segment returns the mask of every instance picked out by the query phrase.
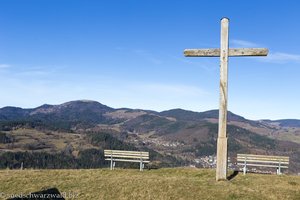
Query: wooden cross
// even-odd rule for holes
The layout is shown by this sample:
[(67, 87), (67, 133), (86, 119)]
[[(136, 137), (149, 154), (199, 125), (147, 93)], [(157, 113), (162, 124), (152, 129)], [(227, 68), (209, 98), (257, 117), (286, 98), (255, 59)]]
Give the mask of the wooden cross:
[(227, 153), (227, 135), (226, 131), (227, 127), (227, 96), (228, 74), (228, 56), (266, 56), (268, 53), (268, 49), (264, 48), (235, 48), (229, 49), (228, 40), (228, 36), (229, 18), (221, 18), (221, 42), (220, 49), (188, 49), (184, 50), (184, 55), (188, 57), (220, 57), (220, 91), (219, 114), (219, 123), (217, 145), (217, 158), (216, 179), (217, 181), (222, 180), (227, 180), (227, 161), (228, 160)]

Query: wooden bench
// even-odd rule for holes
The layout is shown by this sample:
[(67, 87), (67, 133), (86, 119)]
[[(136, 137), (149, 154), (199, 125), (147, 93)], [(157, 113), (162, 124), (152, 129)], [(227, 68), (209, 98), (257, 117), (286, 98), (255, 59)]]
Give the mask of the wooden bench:
[(246, 174), (247, 170), (247, 166), (256, 167), (276, 168), (277, 168), (277, 174), (280, 175), (281, 173), (281, 169), (285, 168), (286, 169), (288, 168), (289, 162), (289, 157), (283, 156), (271, 156), (263, 155), (243, 154), (237, 154), (237, 165), (243, 167), (243, 171), (244, 175)]
[(110, 169), (113, 170), (115, 166), (115, 162), (117, 161), (124, 162), (133, 162), (140, 163), (140, 171), (142, 171), (144, 167), (144, 163), (149, 163), (149, 152), (133, 151), (114, 150), (104, 150), (105, 161), (106, 160), (111, 161), (110, 164)]

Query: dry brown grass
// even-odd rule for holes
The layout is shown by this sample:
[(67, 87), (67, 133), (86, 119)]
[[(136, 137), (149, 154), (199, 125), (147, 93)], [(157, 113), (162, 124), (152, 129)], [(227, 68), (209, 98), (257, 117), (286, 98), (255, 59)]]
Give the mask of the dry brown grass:
[(51, 131), (41, 131), (34, 129), (24, 128), (20, 128), (15, 130), (7, 132), (8, 134), (13, 136), (15, 141), (13, 147), (11, 143), (4, 144), (0, 144), (0, 149), (6, 149), (10, 151), (15, 151), (13, 152), (28, 150), (26, 146), (31, 145), (37, 145), (43, 143), (47, 144), (47, 148), (34, 150), (35, 151), (57, 152), (61, 152), (66, 146), (68, 144), (72, 145), (75, 150), (81, 149), (85, 149), (96, 148), (85, 140), (84, 136), (80, 134), (70, 133)]
[(122, 199), (131, 199), (156, 199), (160, 200), (177, 199), (187, 200), (194, 199), (222, 199), (226, 200), (235, 199), (259, 199), (263, 200), (294, 199), (300, 199), (300, 178), (299, 176), (247, 174), (246, 177), (239, 173), (232, 181), (216, 182), (214, 170), (200, 169), (175, 168), (171, 169), (147, 170), (140, 172), (136, 169), (119, 169), (112, 171), (105, 169), (83, 170), (25, 170), (21, 171), (11, 170), (4, 170), (0, 171), (0, 192), (7, 194), (26, 194), (44, 189), (56, 187), (60, 192), (69, 192), (73, 194), (78, 194), (77, 199), (103, 199), (107, 200)]

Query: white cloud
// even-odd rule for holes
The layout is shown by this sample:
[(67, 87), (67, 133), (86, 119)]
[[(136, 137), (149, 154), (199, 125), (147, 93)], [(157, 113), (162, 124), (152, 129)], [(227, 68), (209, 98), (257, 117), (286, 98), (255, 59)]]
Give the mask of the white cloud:
[(50, 70), (44, 69), (33, 69), (31, 70), (30, 68), (30, 70), (19, 72), (15, 75), (24, 76), (45, 76), (50, 74), (51, 73)]
[(292, 54), (280, 52), (276, 52), (274, 53), (269, 53), (269, 55), (265, 57), (258, 58), (260, 61), (274, 63), (283, 64), (291, 62), (300, 63), (300, 54)]
[(12, 65), (6, 64), (0, 64), (0, 69), (10, 68), (11, 66)]
[[(296, 63), (300, 63), (300, 54), (293, 54), (282, 52), (271, 52), (266, 56), (255, 58), (259, 61), (271, 63), (282, 64), (293, 62)], [(249, 41), (244, 40), (232, 39), (230, 42), (234, 48), (247, 48), (260, 47), (264, 47), (264, 45), (262, 45)]]
[(19, 78), (26, 78), (24, 77), (36, 78), (40, 79), (41, 77), (54, 78), (56, 78), (52, 76), (57, 76), (59, 72), (61, 72), (67, 68), (66, 66), (54, 65), (36, 66), (24, 66), (20, 65), (22, 66), (16, 66), (17, 69), (15, 73), (11, 74), (11, 76)]
[(10, 86), (2, 88), (2, 92), (6, 94), (0, 101), (0, 108), (7, 105), (25, 107), (36, 107), (45, 103), (52, 104), (57, 104), (72, 100), (83, 99), (88, 99), (95, 100), (116, 108), (121, 107), (138, 108), (154, 110), (160, 111), (175, 108), (182, 108), (192, 110), (205, 110), (206, 102), (210, 103), (210, 94), (201, 88), (193, 85), (166, 83), (160, 83), (117, 79), (110, 77), (104, 77), (94, 76), (87, 78), (80, 78), (76, 81), (66, 79), (58, 80), (54, 79), (54, 75), (47, 78), (37, 75), (36, 77), (28, 78), (28, 75), (7, 76), (0, 79), (0, 84)]
[[(167, 83), (156, 83), (138, 82), (134, 83), (132, 82), (122, 84), (122, 87), (113, 87), (109, 95), (105, 97), (104, 102), (107, 102), (114, 107), (122, 107), (139, 108), (159, 111), (171, 109), (176, 108), (181, 108), (191, 110), (205, 110), (205, 106), (210, 109), (211, 99), (211, 94), (202, 89), (202, 88), (191, 85), (186, 85)], [(108, 97), (110, 100), (106, 101)]]
[(176, 96), (196, 96), (203, 95), (205, 94), (204, 90), (194, 86), (184, 85), (169, 84), (155, 83), (152, 83), (148, 84), (144, 84), (134, 87), (138, 90), (143, 90), (148, 92), (152, 94), (162, 95), (166, 95), (171, 96), (169, 95)]
[(153, 63), (151, 64), (159, 65), (163, 63), (164, 62), (160, 59), (159, 59), (152, 54), (144, 50), (134, 50), (134, 53), (138, 54), (138, 56), (140, 56), (149, 62)]
[(234, 47), (246, 48), (257, 47), (261, 47), (262, 45), (252, 42), (244, 40), (243, 40), (234, 39), (230, 40), (231, 45)]
[(181, 62), (185, 64), (197, 66), (195, 67), (200, 68), (208, 72), (214, 72), (219, 69), (217, 64), (209, 59), (198, 59), (183, 57), (184, 56), (180, 57), (171, 55), (167, 55), (171, 58)]

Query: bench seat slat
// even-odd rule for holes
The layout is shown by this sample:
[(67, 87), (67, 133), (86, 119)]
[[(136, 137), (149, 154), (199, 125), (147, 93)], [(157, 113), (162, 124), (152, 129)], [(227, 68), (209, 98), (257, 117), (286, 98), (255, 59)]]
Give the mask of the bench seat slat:
[[(284, 164), (288, 165), (290, 163), (288, 162), (284, 161), (286, 162), (280, 161), (275, 161), (261, 160), (254, 160), (250, 159), (252, 160), (249, 159), (249, 161), (247, 158), (246, 162), (249, 163), (249, 162), (254, 163), (273, 163), (278, 165), (280, 164), (284, 165)], [(244, 160), (237, 160), (237, 162), (243, 163), (246, 161)]]
[(112, 156), (112, 157), (125, 156), (140, 157), (149, 157), (149, 155), (142, 155), (128, 154), (104, 154), (105, 157)]
[(251, 156), (256, 156), (267, 157), (265, 156), (269, 157), (267, 156), (272, 157), (287, 157), (289, 156), (285, 156), (271, 155), (267, 155), (253, 154), (239, 154), (241, 153), (237, 154), (238, 155)]
[[(251, 166), (262, 167), (271, 167), (278, 168), (278, 165), (269, 165), (255, 164), (248, 164), (247, 162), (247, 166)], [(288, 166), (281, 166), (281, 168), (288, 168)], [(245, 165), (243, 164), (237, 164), (243, 166)]]
[(149, 159), (149, 156), (139, 156), (133, 155), (135, 156), (129, 155), (111, 155), (113, 156), (109, 155), (104, 156), (106, 157), (121, 158), (127, 158), (142, 159)]
[[(265, 162), (249, 162), (247, 161), (246, 163), (248, 167), (248, 163), (250, 165), (251, 164), (255, 165), (255, 164), (259, 165), (257, 164), (268, 164), (276, 166), (279, 166), (279, 163)], [(288, 163), (280, 163), (280, 166), (287, 166), (290, 164)], [(238, 161), (237, 164), (240, 165), (245, 165), (245, 162)]]
[[(141, 161), (141, 160), (127, 159), (114, 159), (113, 157), (113, 161), (117, 161), (130, 162), (135, 162), (140, 163)], [(151, 161), (146, 160), (142, 160), (143, 163), (148, 163)], [(104, 160), (111, 161), (111, 160), (112, 159), (108, 158)]]
[(255, 155), (237, 155), (237, 157), (251, 157), (262, 158), (277, 159), (289, 159), (289, 157), (281, 156), (283, 157), (277, 156), (269, 156)]
[(241, 156), (237, 156), (238, 159), (246, 159), (244, 158), (251, 159), (257, 159), (264, 160), (262, 159), (275, 160), (282, 160), (289, 161), (289, 159), (283, 158), (279, 158), (265, 157), (260, 157), (248, 156), (250, 157), (246, 156), (248, 157)]

